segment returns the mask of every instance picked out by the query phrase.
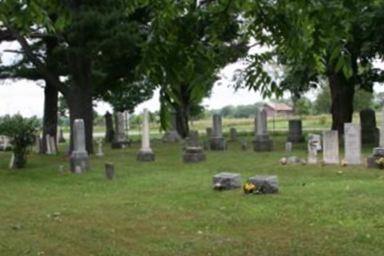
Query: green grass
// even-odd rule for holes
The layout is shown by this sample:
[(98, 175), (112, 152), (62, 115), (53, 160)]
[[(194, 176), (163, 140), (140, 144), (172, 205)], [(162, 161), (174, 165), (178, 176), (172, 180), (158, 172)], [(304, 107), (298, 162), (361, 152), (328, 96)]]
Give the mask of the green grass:
[[(154, 144), (157, 160), (153, 163), (138, 163), (135, 158), (139, 145), (123, 150), (107, 150), (104, 158), (91, 157), (92, 170), (82, 175), (59, 174), (59, 165), (67, 165), (66, 156), (48, 156), (30, 155), (27, 169), (20, 171), (7, 171), (10, 153), (0, 153), (0, 255), (77, 255), (113, 256), (128, 255), (333, 255), (382, 255), (384, 248), (384, 174), (381, 170), (369, 170), (364, 167), (314, 166), (279, 166), (278, 161), (283, 155), (283, 137), (277, 137), (276, 141), (276, 152), (270, 153), (241, 152), (239, 144), (230, 144), (227, 152), (208, 152), (206, 163), (189, 165), (181, 163), (181, 146), (158, 143)], [(278, 174), (281, 191), (278, 195), (246, 196), (239, 190), (219, 192), (211, 190), (211, 179), (214, 174), (221, 171), (240, 172), (243, 179), (256, 174)], [(104, 177), (104, 165), (107, 161), (115, 164), (117, 175), (115, 181), (107, 181)], [(294, 155), (305, 156), (305, 145), (297, 145)], [(367, 147), (365, 154), (370, 153)]]

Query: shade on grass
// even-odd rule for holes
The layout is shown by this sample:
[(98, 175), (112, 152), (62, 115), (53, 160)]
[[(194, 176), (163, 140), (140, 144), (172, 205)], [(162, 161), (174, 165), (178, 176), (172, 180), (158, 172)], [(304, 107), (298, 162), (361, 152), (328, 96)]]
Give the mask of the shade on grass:
[[(278, 161), (283, 154), (283, 137), (278, 137), (277, 151), (272, 153), (242, 152), (239, 144), (231, 143), (227, 152), (207, 152), (207, 162), (193, 165), (182, 164), (181, 145), (154, 143), (157, 160), (152, 163), (138, 163), (135, 158), (140, 144), (124, 150), (107, 150), (104, 158), (92, 157), (92, 171), (82, 175), (59, 174), (59, 165), (67, 165), (66, 156), (47, 156), (31, 155), (27, 169), (15, 172), (7, 170), (10, 153), (0, 153), (0, 255), (94, 255), (98, 256), (129, 255), (381, 255), (384, 249), (384, 172), (379, 170), (368, 170), (363, 167), (279, 166)], [(275, 174), (279, 176), (281, 194), (264, 196), (244, 196), (240, 190), (220, 192), (211, 190), (211, 179), (214, 174), (221, 171), (239, 172), (244, 178), (258, 174)], [(104, 162), (115, 162), (116, 179), (110, 182), (104, 178)], [(305, 156), (305, 144), (297, 146), (293, 154)]]

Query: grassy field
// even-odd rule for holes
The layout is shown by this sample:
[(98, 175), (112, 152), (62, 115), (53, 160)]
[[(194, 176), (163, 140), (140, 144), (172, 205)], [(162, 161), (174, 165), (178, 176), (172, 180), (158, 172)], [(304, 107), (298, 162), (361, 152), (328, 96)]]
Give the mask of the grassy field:
[[(67, 158), (64, 154), (57, 156), (47, 156), (31, 155), (27, 169), (20, 171), (6, 170), (11, 153), (0, 153), (0, 255), (74, 255), (78, 256), (163, 255), (338, 255), (382, 255), (384, 250), (384, 172), (379, 170), (369, 170), (364, 167), (316, 166), (280, 166), (277, 161), (284, 155), (283, 146), (284, 137), (275, 137), (276, 150), (272, 153), (241, 152), (239, 143), (230, 144), (227, 152), (207, 152), (207, 162), (188, 166), (181, 162), (181, 145), (154, 143), (157, 160), (153, 163), (137, 163), (135, 157), (139, 147), (138, 143), (127, 149), (112, 151), (106, 148), (106, 156), (102, 158), (92, 157), (92, 170), (82, 175), (64, 174), (59, 173), (59, 165), (67, 165)], [(281, 191), (278, 195), (244, 196), (241, 190), (218, 192), (211, 190), (211, 177), (219, 171), (241, 172), (243, 179), (256, 174), (278, 174)], [(105, 162), (114, 162), (118, 177), (113, 181), (106, 181), (103, 171)], [(295, 146), (294, 155), (305, 156), (305, 144)], [(372, 151), (367, 147), (365, 155)]]

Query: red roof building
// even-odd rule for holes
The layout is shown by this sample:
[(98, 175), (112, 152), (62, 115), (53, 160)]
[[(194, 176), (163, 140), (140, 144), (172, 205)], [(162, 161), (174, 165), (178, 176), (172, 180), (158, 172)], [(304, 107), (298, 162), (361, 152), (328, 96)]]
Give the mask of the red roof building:
[(293, 108), (290, 106), (284, 103), (268, 103), (264, 104), (264, 109), (266, 110), (267, 114), (268, 117), (279, 116), (290, 116), (294, 114)]

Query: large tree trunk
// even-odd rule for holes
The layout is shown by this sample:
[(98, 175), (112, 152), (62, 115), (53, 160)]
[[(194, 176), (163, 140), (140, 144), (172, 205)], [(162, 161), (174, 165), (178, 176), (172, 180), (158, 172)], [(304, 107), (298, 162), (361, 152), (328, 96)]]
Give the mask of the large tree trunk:
[(355, 90), (355, 87), (353, 82), (345, 78), (345, 77), (341, 72), (333, 72), (328, 75), (329, 85), (330, 86), (332, 105), (331, 103), (332, 125), (332, 130), (338, 130), (340, 135), (344, 133), (344, 123), (352, 122), (353, 114), (353, 102)]
[(189, 136), (189, 108), (185, 106), (184, 107), (180, 107), (179, 105), (179, 107), (175, 109), (176, 113), (176, 127), (177, 131), (182, 138), (185, 138)]
[(58, 111), (58, 90), (47, 81), (46, 80), (46, 84), (44, 92), (45, 101), (44, 102), (44, 106), (43, 129), (43, 134), (42, 153), (47, 153), (47, 145), (46, 141), (47, 135), (55, 138), (55, 146), (57, 151), (57, 133)]
[(94, 152), (93, 147), (93, 115), (92, 92), (91, 69), (91, 61), (84, 57), (80, 56), (72, 56), (72, 80), (73, 84), (65, 96), (68, 104), (70, 115), (71, 138), (70, 141), (70, 151), (72, 151), (74, 147), (73, 142), (73, 124), (75, 119), (83, 119), (85, 127), (86, 148), (88, 153), (91, 154)]

